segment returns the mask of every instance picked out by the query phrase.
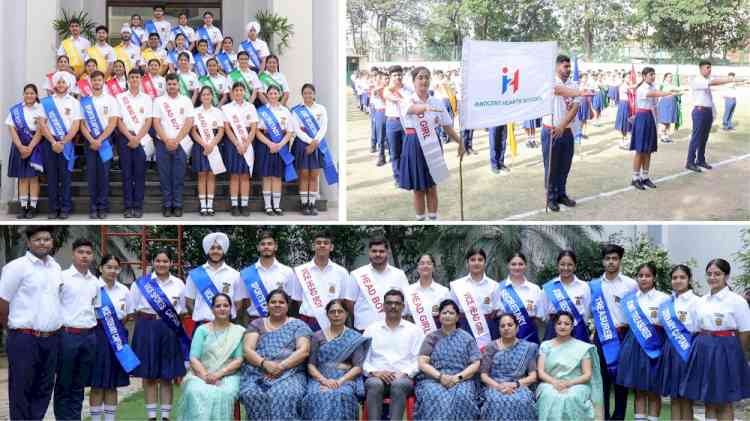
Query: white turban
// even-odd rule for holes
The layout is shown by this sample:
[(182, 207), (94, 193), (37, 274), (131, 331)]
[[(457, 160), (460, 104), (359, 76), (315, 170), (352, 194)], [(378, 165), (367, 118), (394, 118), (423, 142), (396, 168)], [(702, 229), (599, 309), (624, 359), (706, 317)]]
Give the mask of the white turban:
[(225, 254), (228, 252), (229, 246), (229, 239), (227, 235), (221, 232), (216, 232), (207, 234), (203, 239), (202, 244), (205, 254), (209, 254), (208, 253), (211, 247), (214, 243), (218, 243), (222, 249)]
[(128, 24), (125, 24), (122, 26), (121, 33), (132, 33), (132, 30)]
[(61, 79), (67, 85), (67, 81), (65, 77), (65, 72), (61, 71), (56, 71), (52, 77), (52, 81), (55, 86)]
[(252, 22), (248, 22), (246, 26), (246, 32), (250, 32), (253, 28), (255, 29), (256, 33), (259, 33), (261, 29), (261, 28), (260, 24), (256, 21), (250, 21)]

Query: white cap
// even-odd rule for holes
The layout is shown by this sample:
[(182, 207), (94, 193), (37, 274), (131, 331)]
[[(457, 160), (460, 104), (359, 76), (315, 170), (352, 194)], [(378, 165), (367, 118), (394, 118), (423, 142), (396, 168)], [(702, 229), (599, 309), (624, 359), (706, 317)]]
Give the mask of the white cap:
[(256, 21), (250, 21), (252, 22), (248, 22), (246, 26), (246, 32), (249, 32), (253, 29), (255, 29), (255, 32), (258, 33), (260, 32), (261, 28), (260, 24)]

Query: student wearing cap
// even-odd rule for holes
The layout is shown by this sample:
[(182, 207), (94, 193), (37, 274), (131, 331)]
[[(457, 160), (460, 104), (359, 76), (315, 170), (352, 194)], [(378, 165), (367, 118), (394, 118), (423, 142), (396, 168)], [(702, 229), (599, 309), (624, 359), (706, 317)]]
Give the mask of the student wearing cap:
[(254, 67), (256, 72), (260, 73), (266, 69), (266, 58), (270, 55), (270, 51), (266, 42), (257, 37), (261, 30), (261, 27), (259, 23), (255, 21), (247, 22), (245, 29), (247, 34), (247, 39), (240, 43), (239, 51), (245, 51), (249, 54), (251, 67)]

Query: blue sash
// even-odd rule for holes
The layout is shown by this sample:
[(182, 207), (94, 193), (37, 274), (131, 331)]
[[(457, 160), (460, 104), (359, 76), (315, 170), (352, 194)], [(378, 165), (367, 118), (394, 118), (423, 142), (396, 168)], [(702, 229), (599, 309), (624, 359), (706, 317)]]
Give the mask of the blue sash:
[(659, 335), (654, 326), (639, 306), (635, 292), (631, 292), (623, 298), (623, 309), (627, 317), (630, 329), (643, 350), (651, 359), (657, 358), (662, 354), (663, 337)]
[[(185, 40), (186, 44), (186, 48), (190, 46), (190, 40), (187, 33), (182, 29), (180, 25), (177, 25), (174, 29), (173, 27), (171, 31), (174, 35), (176, 40), (176, 36), (181, 33), (184, 35)], [(175, 50), (176, 48), (176, 41), (175, 43)]]
[(101, 286), (100, 291), (101, 307), (96, 309), (97, 319), (101, 320), (105, 335), (120, 364), (125, 372), (129, 373), (140, 365), (140, 361), (132, 349), (128, 344), (124, 326), (117, 316), (116, 310), (105, 288)]
[(155, 25), (153, 21), (154, 20), (146, 20), (144, 24), (144, 28), (146, 32), (147, 37), (152, 33), (157, 33), (158, 35), (158, 30)]
[(189, 276), (197, 288), (207, 305), (210, 307), (213, 299), (219, 292), (218, 290), (210, 278), (204, 267), (200, 266), (190, 271)]
[(149, 274), (137, 280), (137, 285), (141, 293), (159, 317), (177, 336), (180, 342), (181, 350), (185, 361), (189, 361), (190, 340), (181, 323), (180, 317), (170, 301), (151, 274)]
[(621, 345), (618, 334), (603, 293), (602, 284), (602, 278), (591, 280), (589, 284), (592, 295), (592, 313), (597, 334), (608, 369), (612, 373), (616, 373)]
[(256, 69), (260, 69), (261, 59), (257, 51), (250, 41), (251, 40), (245, 39), (240, 45), (241, 48), (248, 53), (250, 59)]
[[(80, 102), (83, 116), (94, 138), (100, 137), (104, 130), (93, 102), (93, 97), (89, 96), (81, 98)], [(104, 139), (99, 150), (99, 156), (103, 162), (107, 162), (112, 159), (113, 155), (112, 147), (110, 141), (110, 137)]]
[(538, 343), (538, 338), (533, 337), (538, 335), (533, 319), (529, 315), (522, 300), (510, 283), (501, 289), (501, 298), (506, 310), (514, 315), (518, 324), (518, 328), (517, 337), (531, 342)]
[(226, 52), (222, 52), (216, 56), (217, 59), (221, 65), (224, 72), (228, 74), (235, 69), (227, 53)]
[[(333, 161), (333, 157), (330, 151), (325, 138), (322, 138), (318, 146), (319, 151), (323, 154), (324, 162), (324, 173), (326, 181), (329, 185), (338, 183), (338, 175), (335, 162)], [(319, 125), (315, 119), (304, 104), (300, 104), (292, 109), (297, 115), (303, 123), (304, 129), (310, 137), (314, 137), (319, 130)]]
[(206, 26), (202, 26), (196, 31), (198, 36), (198, 40), (202, 40), (203, 39), (207, 40), (208, 48), (208, 54), (214, 55), (213, 54), (213, 44), (207, 30), (205, 27)]
[(557, 312), (564, 310), (572, 314), (574, 318), (574, 337), (585, 342), (589, 342), (587, 327), (582, 316), (568, 295), (559, 278), (544, 285), (543, 289), (549, 300), (553, 305)]
[(240, 276), (244, 283), (248, 293), (258, 313), (261, 317), (265, 317), (268, 315), (267, 302), (268, 293), (262, 281), (255, 265), (253, 264), (242, 270), (241, 269)]
[[(263, 105), (257, 109), (258, 116), (263, 120), (266, 128), (266, 132), (274, 143), (280, 143), (283, 139), (284, 136), (278, 121), (273, 113), (267, 105)], [(285, 164), (285, 181), (292, 181), (297, 179), (297, 174), (294, 165), (294, 158), (289, 150), (289, 145), (285, 144), (278, 152)]]
[(208, 73), (206, 66), (200, 54), (196, 52), (194, 55), (195, 67), (198, 76), (206, 76)]
[[(67, 135), (67, 130), (65, 127), (64, 122), (57, 108), (52, 96), (47, 96), (40, 101), (47, 115), (49, 124), (53, 135), (60, 141)], [(71, 141), (64, 145), (63, 155), (67, 161), (67, 170), (72, 173), (76, 157), (73, 143)]]
[[(24, 111), (23, 110), (24, 106), (23, 102), (20, 102), (12, 107), (10, 111), (17, 133), (23, 145), (28, 146), (33, 138), (34, 132), (32, 132), (27, 124)], [(37, 145), (33, 150), (29, 158), (30, 160), (30, 166), (34, 169), (40, 172), (44, 172), (43, 164), (43, 160), (41, 148)]]
[(136, 29), (131, 28), (131, 40), (132, 44), (140, 48), (141, 48), (142, 44), (142, 39), (141, 41), (140, 37), (135, 30)]
[(692, 347), (693, 337), (691, 333), (678, 318), (675, 311), (674, 302), (674, 297), (669, 301), (662, 304), (659, 309), (659, 318), (665, 331), (667, 337), (670, 341), (672, 345), (684, 362), (688, 361), (689, 355)]
[(168, 52), (168, 56), (171, 62), (176, 66), (178, 65), (178, 54), (175, 48), (173, 50)]

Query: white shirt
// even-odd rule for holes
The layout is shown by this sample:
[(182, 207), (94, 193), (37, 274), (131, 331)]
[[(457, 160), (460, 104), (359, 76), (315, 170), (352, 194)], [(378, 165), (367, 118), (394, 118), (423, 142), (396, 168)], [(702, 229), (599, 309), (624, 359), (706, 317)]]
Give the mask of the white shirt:
[(168, 62), (172, 64), (178, 69), (179, 62), (179, 57), (181, 53), (186, 53), (189, 58), (190, 68), (193, 68), (195, 62), (193, 54), (189, 50), (185, 49), (180, 50), (174, 49), (167, 57)]
[[(212, 45), (213, 50), (216, 54), (219, 47), (220, 48), (223, 37), (221, 30), (217, 27), (211, 24), (211, 27), (207, 27), (204, 25), (202, 25), (201, 28), (205, 28), (209, 38), (211, 39), (209, 41)], [(196, 32), (196, 40), (202, 39), (197, 30)]]
[[(82, 119), (80, 103), (71, 94), (66, 94), (61, 97), (56, 94), (52, 96), (53, 100), (62, 119), (66, 130), (69, 131), (73, 123), (74, 122)], [(49, 118), (48, 121), (50, 132), (54, 134), (54, 132), (51, 126), (49, 126)]]
[(191, 71), (186, 73), (184, 73), (178, 70), (177, 73), (178, 77), (184, 82), (188, 90), (192, 91), (200, 87), (200, 83), (199, 83), (197, 74)]
[[(478, 300), (480, 309), (484, 315), (488, 314), (498, 309), (500, 305), (497, 299), (500, 297), (495, 294), (498, 284), (498, 282), (490, 278), (484, 273), (482, 280), (478, 282), (473, 280), (470, 274), (453, 281), (456, 282), (462, 282), (467, 284), (470, 290)], [(459, 305), (460, 302), (451, 284), (451, 299)]]
[(737, 94), (737, 90), (736, 83), (732, 82), (733, 83), (726, 84), (723, 90), (722, 91), (722, 96), (726, 98), (732, 98), (732, 99), (736, 98)]
[(157, 98), (165, 95), (166, 93), (166, 81), (164, 77), (159, 75), (160, 76), (156, 76), (150, 75), (150, 77), (155, 88), (157, 92)]
[(214, 76), (209, 75), (209, 78), (213, 84), (216, 88), (219, 94), (226, 94), (229, 92), (230, 88), (228, 79), (222, 75), (218, 73)]
[(319, 141), (324, 138), (327, 130), (327, 112), (324, 106), (314, 102), (312, 106), (303, 105), (314, 118), (317, 122), (319, 127), (318, 133), (312, 139), (303, 128), (304, 126), (302, 121), (296, 113), (291, 113), (293, 117), (295, 125), (295, 133), (299, 139), (308, 144), (315, 140)]
[[(396, 102), (391, 100), (385, 99), (385, 113), (386, 117), (399, 118), (401, 117), (401, 113), (400, 109), (401, 105), (401, 102)], [(407, 91), (402, 88), (396, 91), (398, 95), (402, 98), (402, 101), (407, 98), (409, 98), (411, 94)], [(384, 89), (390, 91), (390, 88), (386, 86)]]
[(627, 101), (628, 99), (628, 94), (629, 88), (627, 84), (623, 82), (619, 86), (618, 91), (619, 89), (619, 100), (622, 101)]
[[(115, 60), (115, 56), (113, 48), (107, 43), (99, 44), (98, 42), (90, 48), (97, 48), (101, 53), (103, 57), (104, 57), (108, 64), (112, 64)], [(88, 60), (90, 57), (86, 49), (84, 52), (84, 61)]]
[[(92, 95), (94, 107), (98, 115), (102, 130), (106, 129), (110, 118), (115, 117), (121, 117), (118, 101), (112, 96), (102, 90), (102, 94), (98, 96)], [(90, 126), (88, 130), (91, 130)]]
[[(425, 307), (430, 313), (437, 313), (439, 306), (442, 301), (451, 298), (450, 289), (432, 280), (431, 284), (427, 287), (422, 287), (419, 281), (408, 286), (405, 293), (407, 302), (410, 300), (408, 298), (412, 293), (417, 292)], [(411, 309), (407, 304), (407, 309), (412, 316), (415, 316), (411, 311)]]
[(750, 331), (750, 309), (746, 300), (741, 296), (729, 290), (730, 288), (726, 287), (715, 294), (708, 294), (700, 298), (698, 305), (699, 328), (703, 330), (713, 331), (732, 330), (737, 330), (740, 332), (745, 332)]
[[(161, 124), (164, 131), (168, 137), (172, 138), (176, 137), (179, 132), (184, 125), (187, 118), (193, 118), (194, 108), (191, 99), (178, 94), (176, 99), (166, 95), (161, 97), (156, 98), (154, 102), (154, 110), (153, 117), (161, 120)], [(163, 106), (165, 103), (171, 107), (173, 114), (171, 117), (166, 115)], [(176, 129), (171, 121), (176, 122), (177, 128)]]
[(259, 119), (254, 105), (244, 100), (241, 105), (234, 101), (222, 105), (221, 109), (224, 115), (224, 121), (230, 123), (232, 115), (238, 115), (245, 127), (250, 127), (252, 123), (258, 123)]
[[(208, 262), (202, 265), (206, 272), (209, 278), (220, 293), (224, 293), (230, 296), (232, 300), (232, 305), (231, 312), (232, 318), (236, 318), (236, 310), (235, 305), (238, 300), (244, 297), (238, 297), (238, 289), (241, 282), (239, 272), (225, 263), (222, 264), (218, 269), (214, 269)], [(212, 321), (214, 317), (209, 303), (206, 302), (189, 274), (185, 283), (185, 298), (194, 299), (194, 307), (192, 317), (193, 321)]]
[(363, 336), (373, 338), (363, 364), (363, 371), (368, 374), (376, 371), (385, 370), (399, 372), (406, 374), (410, 377), (414, 377), (418, 372), (417, 358), (419, 354), (419, 350), (424, 339), (424, 334), (416, 325), (405, 320), (400, 320), (398, 326), (394, 329), (389, 328), (385, 321), (377, 321), (373, 323), (364, 331)]
[[(156, 279), (156, 282), (170, 301), (178, 314), (182, 314), (186, 312), (184, 292), (185, 288), (185, 284), (182, 280), (171, 274), (167, 280), (162, 282), (157, 278), (155, 273), (152, 273), (152, 279)], [(132, 313), (138, 311), (151, 314), (156, 314), (156, 313), (142, 294), (136, 282), (133, 282), (130, 288), (130, 292), (128, 306), (128, 313)]]
[[(177, 25), (174, 29), (180, 28), (187, 37), (186, 43), (190, 43), (198, 40), (197, 39), (195, 31), (192, 27), (188, 26)], [(176, 36), (181, 32), (173, 30), (170, 30), (169, 41), (175, 42)]]
[[(37, 127), (36, 122), (36, 118), (41, 117), (45, 119), (47, 118), (42, 106), (38, 103), (33, 103), (35, 104), (30, 107), (23, 105), (23, 109), (24, 119), (27, 125), (31, 131), (36, 131)], [(6, 125), (15, 128), (15, 124), (12, 117), (11, 113), (9, 112), (5, 122)]]
[(66, 270), (62, 271), (62, 285), (60, 289), (60, 296), (62, 323), (64, 327), (83, 328), (93, 328), (96, 324), (96, 319), (94, 308), (99, 291), (99, 281), (91, 272), (87, 270), (86, 274), (81, 274), (73, 265)]
[(153, 101), (150, 96), (141, 91), (134, 97), (129, 90), (122, 93), (117, 96), (117, 101), (119, 105), (120, 116), (127, 128), (137, 134), (143, 126), (148, 118), (152, 118), (153, 114)]
[(226, 120), (225, 116), (221, 109), (212, 106), (207, 111), (202, 105), (194, 109), (195, 116), (194, 121), (194, 125), (198, 127), (198, 117), (199, 115), (203, 116), (211, 129), (213, 130), (217, 130), (224, 127), (224, 124)]
[[(289, 92), (289, 87), (288, 82), (285, 76), (281, 72), (271, 73), (268, 71), (264, 72), (272, 77), (271, 78), (277, 82), (278, 85), (281, 85), (283, 93)], [(263, 87), (264, 93), (268, 89), (269, 85), (261, 81)]]
[(431, 111), (424, 113), (425, 119), (436, 126), (452, 126), (452, 120), (444, 105), (440, 99), (433, 97), (428, 97), (426, 101), (422, 101), (415, 92), (408, 99), (402, 102), (400, 109), (401, 113), (401, 122), (404, 129), (409, 128), (416, 129), (419, 125), (419, 121), (417, 114), (408, 112), (409, 107), (413, 104), (428, 104), (432, 108), (441, 110), (439, 112)]
[[(85, 53), (86, 49), (90, 48), (91, 44), (89, 40), (82, 36), (79, 36), (78, 39), (73, 39), (73, 44), (78, 50), (81, 56), (85, 60)], [(61, 44), (57, 51), (57, 56), (67, 55), (66, 51), (61, 42)]]
[(373, 90), (372, 94), (370, 96), (370, 102), (372, 106), (375, 110), (383, 110), (384, 112), (385, 106), (385, 102), (383, 98), (378, 94), (378, 90)]
[[(350, 301), (354, 301), (353, 291), (345, 290), (349, 278), (349, 274), (347, 270), (341, 266), (330, 260), (323, 270), (318, 267), (313, 260), (297, 267), (307, 267), (313, 275), (315, 279), (322, 279), (322, 289), (319, 291), (325, 307), (332, 299), (342, 298)], [(295, 275), (295, 279), (290, 286), (290, 294), (293, 300), (302, 302), (299, 313), (309, 317), (314, 317), (311, 307), (305, 295), (299, 279)], [(345, 292), (349, 294), (345, 296)]]
[(133, 27), (135, 26), (130, 26), (131, 32), (132, 30), (131, 37), (137, 37), (141, 41), (141, 45), (145, 46), (147, 41), (147, 35), (144, 27), (143, 26)]
[[(169, 40), (169, 36), (171, 31), (171, 24), (165, 17), (160, 21), (156, 21), (158, 20), (152, 19), (152, 20), (158, 32), (160, 39), (160, 44), (162, 48), (166, 48)], [(144, 41), (148, 40), (147, 36)]]
[[(294, 130), (294, 123), (292, 122), (291, 113), (287, 108), (280, 104), (274, 107), (267, 105), (276, 118), (280, 126), (281, 130)], [(267, 129), (262, 119), (258, 119), (259, 123), (258, 128), (263, 130)]]
[[(591, 292), (589, 286), (586, 282), (580, 280), (574, 274), (574, 280), (568, 285), (561, 281), (560, 282), (568, 296), (575, 306), (584, 321), (590, 319), (591, 315)], [(544, 291), (541, 292), (540, 309), (544, 320), (548, 320), (550, 315), (557, 312), (556, 308)], [(560, 281), (558, 277), (549, 282)]]
[(710, 78), (706, 78), (700, 75), (694, 78), (691, 82), (690, 87), (692, 91), (693, 101), (694, 105), (711, 108), (714, 106), (712, 96), (710, 85)]
[(540, 311), (539, 304), (542, 293), (541, 288), (537, 285), (527, 280), (519, 285), (513, 284), (509, 278), (501, 282), (496, 290), (497, 298), (493, 299), (498, 302), (498, 307), (506, 311), (510, 311), (504, 305), (500, 294), (507, 285), (512, 285), (512, 287), (523, 303), (529, 317), (540, 317), (539, 313)]
[[(256, 51), (261, 61), (264, 58), (270, 55), (270, 51), (267, 44), (263, 39), (257, 38), (254, 42), (248, 38), (247, 40), (252, 44)], [(252, 58), (249, 64), (253, 65)], [(242, 46), (240, 43), (240, 49), (243, 50)]]
[[(674, 303), (675, 313), (683, 325), (692, 333), (700, 331), (700, 320), (698, 310), (699, 304), (702, 298), (694, 294), (692, 290), (688, 290), (675, 298)], [(674, 292), (672, 296), (674, 297)]]
[[(274, 260), (270, 267), (266, 268), (258, 261), (253, 265), (256, 267), (261, 280), (265, 288), (268, 293), (275, 289), (282, 288), (287, 294), (291, 295), (292, 287), (297, 281), (294, 271), (290, 267), (283, 264), (274, 258)], [(247, 309), (247, 314), (254, 317), (260, 316), (252, 300)], [(244, 281), (241, 281), (239, 287), (242, 297), (246, 298), (250, 297), (246, 287)]]
[(670, 296), (654, 288), (645, 293), (640, 290), (636, 291), (637, 302), (640, 308), (652, 324), (656, 325), (660, 325), (658, 317), (658, 309), (664, 302), (668, 301)]
[[(373, 322), (382, 320), (383, 313), (376, 313), (367, 297), (362, 293), (358, 276), (363, 271), (370, 275), (374, 284), (377, 285), (378, 291), (383, 294), (392, 289), (396, 289), (405, 293), (408, 288), (408, 281), (404, 272), (400, 269), (392, 266), (388, 264), (381, 273), (373, 268), (372, 264), (368, 264), (353, 271), (350, 276), (343, 295), (347, 297), (352, 297), (354, 302), (354, 325), (356, 329), (363, 330), (370, 326)], [(405, 306), (402, 314), (408, 314)], [(384, 296), (379, 298), (384, 301)]]
[[(69, 91), (68, 92), (72, 94), (77, 94), (79, 90), (78, 89), (77, 81), (75, 75), (67, 71), (63, 71), (64, 78), (68, 86)], [(51, 80), (50, 82), (51, 77), (46, 77), (43, 84), (45, 90), (52, 91), (54, 92), (54, 88), (52, 85)], [(41, 91), (40, 93), (40, 97), (43, 96)]]
[(651, 109), (655, 109), (656, 105), (656, 97), (647, 97), (648, 93), (656, 90), (656, 88), (652, 85), (644, 82), (636, 91), (636, 104), (637, 108)]
[(638, 290), (638, 286), (637, 281), (620, 273), (619, 272), (614, 280), (609, 280), (602, 274), (602, 295), (603, 295), (612, 320), (616, 327), (627, 325), (627, 319), (622, 309), (622, 299), (628, 294)]
[(51, 332), (60, 328), (62, 321), (60, 315), (60, 301), (59, 297), (62, 284), (62, 277), (60, 265), (49, 255), (43, 261), (27, 251), (25, 255), (11, 261), (4, 266), (0, 278), (0, 297), (9, 303), (9, 309), (8, 328), (13, 329), (31, 329), (46, 332)]
[(244, 71), (240, 69), (240, 72), (248, 83), (252, 88), (254, 90), (262, 90), (263, 86), (258, 77), (257, 73), (250, 69)]
[(112, 288), (109, 288), (104, 280), (100, 277), (98, 280), (98, 288), (99, 288), (97, 296), (95, 300), (95, 308), (102, 308), (101, 297), (101, 287), (104, 287), (115, 309), (117, 318), (121, 320), (125, 318), (128, 314), (128, 298), (130, 291), (125, 285), (117, 281), (114, 282)]
[(123, 76), (124, 77), (119, 78), (115, 77), (114, 78), (119, 86), (123, 91), (128, 91), (127, 78)]
[[(568, 110), (581, 101), (580, 97), (567, 97), (554, 95), (553, 98), (553, 114), (543, 116), (543, 124), (558, 127), (562, 122), (568, 112)], [(555, 75), (556, 86), (564, 86), (573, 89), (578, 89), (577, 83), (572, 80), (570, 76), (564, 83), (558, 75)]]

